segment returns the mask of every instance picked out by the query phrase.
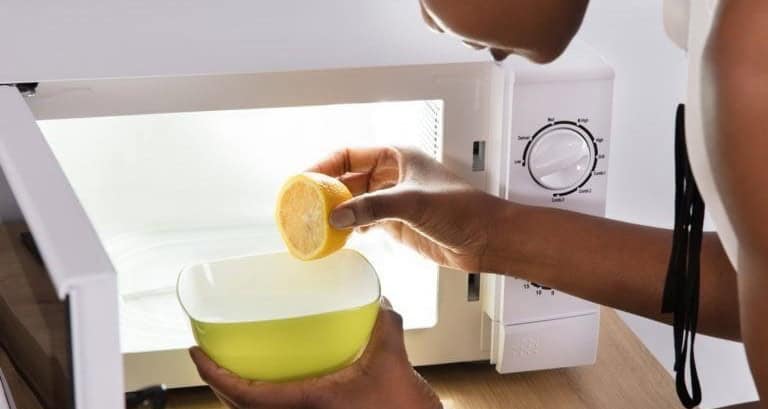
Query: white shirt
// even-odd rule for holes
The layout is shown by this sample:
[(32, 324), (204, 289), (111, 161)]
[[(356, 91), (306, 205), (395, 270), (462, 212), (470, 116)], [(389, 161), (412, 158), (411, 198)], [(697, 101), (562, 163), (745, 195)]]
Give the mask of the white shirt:
[(686, 136), (689, 159), (695, 179), (709, 213), (715, 225), (719, 237), (734, 268), (738, 271), (738, 260), (739, 244), (730, 220), (721, 200), (721, 196), (714, 182), (712, 162), (708, 154), (703, 130), (704, 126), (702, 118), (701, 71), (703, 50), (712, 25), (713, 19), (719, 0), (665, 0), (664, 9), (664, 20), (667, 33), (676, 44), (688, 52), (688, 93), (686, 105)]

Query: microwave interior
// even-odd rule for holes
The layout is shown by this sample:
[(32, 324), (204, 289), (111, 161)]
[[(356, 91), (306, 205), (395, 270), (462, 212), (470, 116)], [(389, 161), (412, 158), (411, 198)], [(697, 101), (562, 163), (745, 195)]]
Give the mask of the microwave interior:
[[(38, 124), (104, 246), (117, 272), (120, 310), (120, 341), (123, 354), (186, 348), (194, 343), (188, 322), (177, 300), (175, 286), (178, 274), (185, 265), (241, 255), (285, 251), (273, 218), (277, 193), (283, 182), (336, 150), (352, 146), (398, 145), (416, 147), (438, 160), (442, 159), (443, 103), (440, 99), (327, 105), (163, 113), (39, 120)], [(429, 328), (437, 323), (438, 266), (393, 240), (385, 232), (373, 230), (365, 234), (353, 233), (347, 246), (365, 254), (380, 276), (382, 292), (403, 315), (405, 329)]]

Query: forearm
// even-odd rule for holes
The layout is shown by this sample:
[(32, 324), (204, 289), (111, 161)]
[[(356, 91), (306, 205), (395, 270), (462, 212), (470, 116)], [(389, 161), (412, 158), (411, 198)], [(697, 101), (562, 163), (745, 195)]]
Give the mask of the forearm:
[[(486, 263), (490, 270), (534, 281), (592, 301), (667, 323), (671, 316), (660, 313), (672, 236), (671, 231), (626, 223), (549, 208), (526, 207), (510, 204), (501, 220), (494, 222), (500, 233), (494, 235), (486, 257)], [(705, 234), (702, 247), (701, 266), (701, 295), (699, 329), (702, 333), (733, 339), (740, 339), (736, 276), (715, 234)]]

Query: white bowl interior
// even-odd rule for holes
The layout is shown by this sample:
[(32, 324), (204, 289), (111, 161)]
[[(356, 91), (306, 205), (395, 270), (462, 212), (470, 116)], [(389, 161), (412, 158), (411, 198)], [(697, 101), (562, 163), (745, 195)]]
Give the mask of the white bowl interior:
[(363, 306), (377, 300), (380, 294), (379, 282), (375, 271), (366, 258), (356, 251), (344, 249), (322, 259), (308, 262), (297, 260), (288, 253), (279, 253), (247, 256), (193, 265), (184, 269), (180, 274), (177, 286), (179, 301), (189, 316), (198, 321), (213, 323), (249, 322), (291, 318), (343, 310)]

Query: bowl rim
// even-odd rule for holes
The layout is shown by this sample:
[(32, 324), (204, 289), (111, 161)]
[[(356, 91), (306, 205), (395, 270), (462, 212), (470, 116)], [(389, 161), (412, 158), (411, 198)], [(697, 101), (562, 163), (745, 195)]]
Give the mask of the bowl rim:
[[(185, 271), (197, 266), (234, 260), (260, 256), (277, 255), (288, 255), (294, 257), (287, 251), (281, 251), (277, 252), (269, 252), (239, 255), (214, 259), (190, 264), (183, 266), (177, 275), (175, 293), (178, 302), (188, 319), (209, 324), (231, 324), (242, 323), (246, 321), (207, 322), (196, 318), (188, 311), (187, 307), (183, 301), (180, 292), (180, 283)], [(343, 248), (326, 257), (331, 257), (340, 252), (347, 252), (358, 256), (369, 267), (373, 274), (376, 284), (376, 295), (370, 302), (357, 305), (347, 309), (353, 309), (362, 308), (374, 303), (379, 302), (382, 298), (380, 277), (376, 269), (367, 257), (357, 250), (348, 248)], [(261, 322), (308, 317), (321, 314), (339, 311), (342, 310), (333, 310), (324, 312), (300, 315), (290, 317), (265, 320), (247, 321), (250, 322)], [(296, 260), (302, 263), (309, 263), (313, 261)]]

